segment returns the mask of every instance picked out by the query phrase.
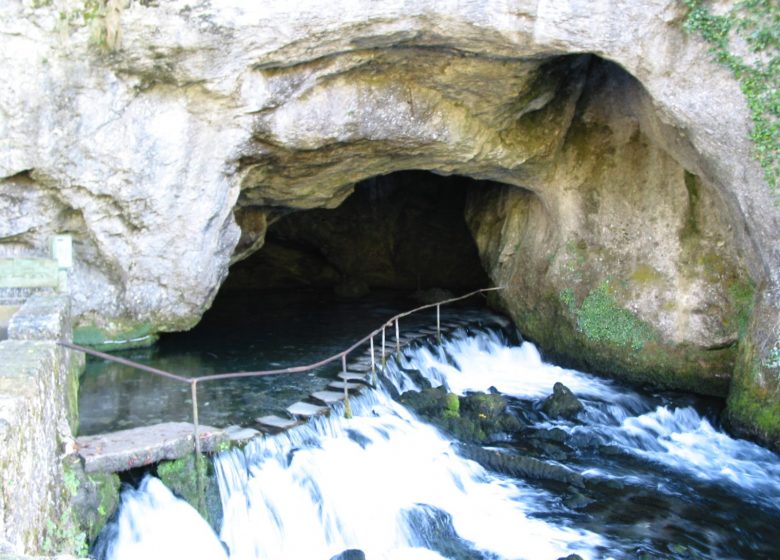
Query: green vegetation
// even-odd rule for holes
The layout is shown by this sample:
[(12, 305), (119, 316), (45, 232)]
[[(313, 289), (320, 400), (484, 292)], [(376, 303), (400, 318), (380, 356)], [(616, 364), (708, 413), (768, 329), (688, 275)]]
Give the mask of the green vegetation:
[[(682, 0), (689, 10), (684, 22), (684, 29), (688, 32), (698, 32), (711, 46), (710, 51), (716, 61), (731, 69), (740, 85), (749, 107), (753, 123), (752, 137), (755, 155), (764, 169), (765, 179), (775, 194), (780, 176), (780, 86), (780, 4), (775, 0), (744, 0), (722, 16), (710, 12), (702, 0)], [(732, 53), (729, 42), (736, 39), (745, 42), (750, 52), (747, 59)]]
[[(767, 368), (776, 369), (780, 369), (780, 334), (778, 334), (776, 343), (765, 360), (763, 365)], [(777, 375), (780, 376), (780, 371)]]
[(460, 400), (457, 394), (451, 393), (447, 393), (445, 403), (446, 401), (446, 406), (443, 415), (445, 418), (454, 417), (460, 417)]
[(646, 343), (653, 339), (653, 331), (651, 327), (639, 319), (630, 311), (625, 309), (617, 304), (612, 294), (609, 281), (605, 281), (584, 299), (580, 308), (576, 310), (577, 329), (591, 340), (619, 346), (629, 346), (634, 350), (641, 350)]
[(754, 292), (755, 288), (751, 280), (742, 280), (728, 284), (729, 297), (734, 308), (738, 334), (740, 341), (746, 336), (749, 322), (753, 307)]
[[(73, 509), (68, 505), (64, 509), (57, 520), (47, 519), (45, 535), (40, 547), (45, 555), (59, 554), (65, 552), (70, 553), (78, 557), (86, 557), (88, 553), (87, 535), (80, 527), (75, 517)], [(80, 484), (78, 477), (75, 473), (66, 468), (63, 473), (64, 501), (69, 504), (79, 492)]]

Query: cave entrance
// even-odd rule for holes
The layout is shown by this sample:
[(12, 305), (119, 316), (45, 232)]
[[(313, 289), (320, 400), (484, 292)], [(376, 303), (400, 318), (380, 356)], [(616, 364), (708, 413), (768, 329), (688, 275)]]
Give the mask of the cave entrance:
[(253, 292), (260, 298), (274, 293), (305, 290), (331, 294), (338, 298), (353, 298), (383, 292), (414, 294), (423, 299), (449, 293), (460, 293), (489, 285), (489, 280), (481, 264), (477, 249), (464, 217), (467, 198), (471, 189), (486, 188), (485, 182), (461, 176), (443, 176), (423, 171), (404, 171), (376, 177), (358, 183), (350, 196), (336, 209), (319, 209), (291, 212), (282, 211), (268, 228), (262, 249), (234, 265), (212, 308), (218, 307), (221, 299), (237, 292)]

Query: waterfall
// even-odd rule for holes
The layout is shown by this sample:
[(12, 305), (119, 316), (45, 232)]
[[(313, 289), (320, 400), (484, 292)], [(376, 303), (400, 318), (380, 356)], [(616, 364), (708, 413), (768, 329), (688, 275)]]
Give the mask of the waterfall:
[[(284, 433), (252, 440), (245, 448), (222, 453), (213, 460), (223, 506), (223, 521), (218, 537), (186, 503), (174, 498), (158, 480), (148, 477), (137, 490), (125, 491), (113, 539), (106, 549), (105, 559), (178, 557), (241, 560), (327, 560), (347, 549), (361, 549), (372, 559), (555, 559), (575, 553), (584, 558), (622, 557), (632, 546), (579, 521), (557, 496), (544, 488), (488, 471), (457, 453), (454, 441), (393, 400), (389, 394), (421, 385), (421, 378), (459, 394), (495, 389), (528, 409), (535, 430), (558, 429), (593, 446), (609, 446), (622, 454), (666, 469), (646, 480), (629, 476), (609, 462), (573, 466), (588, 480), (623, 478), (665, 493), (669, 472), (754, 494), (755, 500), (775, 508), (780, 496), (780, 462), (776, 455), (749, 442), (737, 440), (720, 431), (691, 407), (675, 407), (610, 381), (545, 363), (532, 343), (510, 346), (498, 332), (459, 333), (439, 346), (408, 349), (397, 363), (390, 363), (385, 380), (390, 390), (371, 390), (352, 400), (353, 418), (346, 421), (336, 412)], [(552, 420), (538, 412), (539, 401), (549, 394), (555, 381), (566, 383), (586, 405), (576, 420)]]

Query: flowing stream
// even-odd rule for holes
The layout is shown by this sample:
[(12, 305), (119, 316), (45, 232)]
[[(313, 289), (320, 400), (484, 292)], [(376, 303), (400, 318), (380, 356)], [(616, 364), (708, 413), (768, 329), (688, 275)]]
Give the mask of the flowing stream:
[[(367, 391), (352, 402), (354, 418), (345, 421), (339, 411), (281, 435), (255, 439), (244, 448), (222, 453), (213, 460), (224, 514), (218, 534), (188, 505), (175, 497), (157, 478), (146, 477), (138, 488), (124, 491), (121, 509), (103, 544), (103, 558), (114, 560), (164, 558), (212, 559), (327, 560), (347, 549), (360, 549), (370, 559), (556, 559), (575, 553), (586, 558), (780, 558), (780, 545), (774, 537), (780, 518), (780, 462), (777, 455), (751, 443), (729, 437), (717, 425), (718, 403), (678, 394), (647, 394), (591, 375), (545, 363), (532, 343), (511, 344), (501, 331), (460, 331), (437, 346), (425, 345), (407, 349), (399, 361), (390, 363), (383, 389)], [(390, 396), (431, 384), (462, 396), (475, 391), (501, 393), (524, 428), (517, 434), (497, 434), (484, 448), (512, 455), (528, 455), (583, 475), (585, 484), (577, 488), (559, 482), (523, 480), (492, 471), (460, 455), (457, 442), (419, 418)], [(540, 410), (540, 401), (549, 395), (556, 380), (566, 384), (582, 401), (585, 409), (573, 420), (549, 419)]]

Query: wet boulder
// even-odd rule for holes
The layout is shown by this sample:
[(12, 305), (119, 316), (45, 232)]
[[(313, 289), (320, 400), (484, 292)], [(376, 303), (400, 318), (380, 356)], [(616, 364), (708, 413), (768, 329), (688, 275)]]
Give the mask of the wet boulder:
[(406, 392), (400, 399), (403, 404), (411, 408), (424, 419), (432, 423), (457, 439), (473, 443), (482, 443), (498, 437), (502, 434), (514, 434), (524, 426), (508, 408), (506, 399), (498, 394), (476, 392), (460, 397), (452, 393), (447, 393), (443, 387), (425, 389), (418, 392)]
[(560, 464), (544, 461), (523, 455), (515, 454), (468, 444), (460, 444), (456, 447), (461, 455), (478, 463), (487, 469), (517, 478), (534, 480), (558, 482), (579, 488), (584, 487), (584, 479), (580, 474)]
[(329, 560), (366, 560), (366, 556), (364, 552), (360, 550), (356, 549), (348, 549), (333, 557)]
[(542, 405), (542, 410), (550, 417), (555, 418), (574, 419), (578, 413), (585, 409), (577, 397), (573, 394), (569, 388), (557, 381), (553, 388), (553, 394), (546, 398)]

